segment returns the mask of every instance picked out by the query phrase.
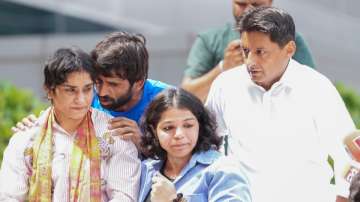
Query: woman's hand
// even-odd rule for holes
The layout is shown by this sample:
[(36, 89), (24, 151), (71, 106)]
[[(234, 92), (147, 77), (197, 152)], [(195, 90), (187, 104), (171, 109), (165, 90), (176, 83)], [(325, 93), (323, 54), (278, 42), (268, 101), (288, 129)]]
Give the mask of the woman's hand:
[(172, 202), (177, 197), (176, 190), (176, 189), (173, 183), (165, 177), (159, 173), (157, 173), (152, 179), (153, 183), (152, 186), (151, 197), (151, 201), (162, 202)]

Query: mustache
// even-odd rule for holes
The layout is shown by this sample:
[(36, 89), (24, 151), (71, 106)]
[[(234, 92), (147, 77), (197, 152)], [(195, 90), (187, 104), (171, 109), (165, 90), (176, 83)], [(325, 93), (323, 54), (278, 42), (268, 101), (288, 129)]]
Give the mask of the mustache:
[(101, 100), (108, 101), (114, 101), (114, 99), (108, 96), (99, 96), (100, 101)]

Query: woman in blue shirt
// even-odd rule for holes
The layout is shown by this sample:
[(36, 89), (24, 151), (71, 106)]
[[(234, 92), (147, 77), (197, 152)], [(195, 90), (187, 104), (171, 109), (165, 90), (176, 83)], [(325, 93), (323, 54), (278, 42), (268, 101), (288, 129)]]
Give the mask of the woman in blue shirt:
[(156, 202), (185, 201), (194, 201), (199, 202), (206, 201), (236, 201), (247, 202), (251, 201), (250, 193), (247, 179), (245, 177), (239, 164), (234, 160), (230, 160), (222, 155), (218, 150), (223, 140), (216, 133), (216, 126), (215, 121), (203, 105), (200, 100), (191, 94), (181, 89), (170, 88), (162, 92), (152, 101), (143, 117), (141, 125), (144, 134), (142, 138), (142, 153), (150, 159), (143, 161), (142, 165), (141, 186), (139, 197), (139, 202), (148, 201)]

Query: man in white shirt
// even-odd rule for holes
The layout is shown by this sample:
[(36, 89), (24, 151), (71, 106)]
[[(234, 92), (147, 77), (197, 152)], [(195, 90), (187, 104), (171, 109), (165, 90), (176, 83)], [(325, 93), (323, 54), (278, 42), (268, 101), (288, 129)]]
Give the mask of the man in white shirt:
[[(216, 115), (221, 135), (227, 135), (229, 139), (228, 152), (238, 158), (247, 169), (252, 191), (253, 201), (258, 202), (269, 201), (284, 202), (293, 201), (321, 202), (338, 201), (346, 201), (349, 185), (341, 176), (341, 168), (347, 160), (347, 155), (341, 143), (343, 137), (355, 129), (354, 124), (340, 96), (330, 81), (324, 76), (314, 70), (291, 59), (296, 49), (294, 40), (295, 34), (295, 27), (292, 17), (283, 10), (269, 7), (260, 7), (246, 13), (238, 26), (242, 37), (241, 45), (244, 53), (245, 64), (225, 72), (216, 79), (211, 87), (206, 106)], [(330, 183), (333, 172), (327, 161), (328, 154), (332, 156), (335, 161), (336, 191)]]

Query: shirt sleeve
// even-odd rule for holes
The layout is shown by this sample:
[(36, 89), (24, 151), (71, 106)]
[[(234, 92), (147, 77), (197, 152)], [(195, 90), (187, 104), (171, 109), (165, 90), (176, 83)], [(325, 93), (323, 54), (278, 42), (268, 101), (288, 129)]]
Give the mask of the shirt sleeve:
[(190, 51), (187, 61), (187, 68), (185, 71), (185, 76), (192, 77), (190, 78), (195, 78), (199, 77), (203, 75), (213, 68), (215, 65), (216, 67), (215, 60), (215, 53), (212, 52), (208, 46), (208, 42), (209, 43), (207, 38), (202, 36), (203, 35), (198, 35)]
[(298, 33), (296, 33), (295, 39), (296, 47), (296, 51), (293, 57), (293, 59), (294, 59), (300, 63), (308, 66), (315, 69), (315, 64), (312, 56), (308, 46), (302, 36)]
[(119, 139), (115, 141), (113, 156), (109, 160), (108, 166), (107, 187), (107, 194), (111, 202), (126, 202), (137, 201), (138, 197), (141, 168), (140, 160), (138, 158), (138, 154), (137, 150), (135, 146), (132, 142)]
[(214, 173), (209, 185), (209, 195), (208, 197), (211, 202), (229, 201), (248, 202), (252, 201), (250, 192), (249, 183), (247, 178), (244, 173), (240, 163), (236, 160), (232, 158), (228, 157), (222, 157), (216, 161), (211, 165), (211, 169)]
[(345, 168), (349, 163), (350, 159), (346, 151), (344, 146), (343, 141), (345, 137), (356, 129), (351, 117), (341, 97), (334, 86), (328, 80), (329, 86), (322, 88), (322, 97), (325, 99), (319, 99), (318, 102), (321, 101), (315, 106), (319, 106), (318, 111), (316, 119), (316, 124), (319, 131), (320, 137), (322, 142), (326, 147), (329, 154), (334, 160), (334, 170), (336, 189), (336, 194), (345, 197), (349, 197), (349, 188), (350, 184), (346, 181), (343, 173)]
[(223, 92), (221, 86), (221, 82), (218, 78), (214, 80), (214, 81), (210, 88), (210, 89), (205, 105), (210, 112), (211, 113), (215, 116), (217, 123), (218, 128), (217, 129), (219, 135), (222, 136), (228, 135), (228, 130), (225, 123), (224, 116), (225, 105), (223, 97)]
[(23, 201), (27, 198), (28, 188), (28, 181), (30, 170), (26, 165), (24, 153), (24, 149), (26, 144), (25, 138), (25, 134), (17, 133), (11, 138), (7, 147), (4, 152), (2, 164), (0, 172), (0, 201), (14, 202), (17, 201)]

